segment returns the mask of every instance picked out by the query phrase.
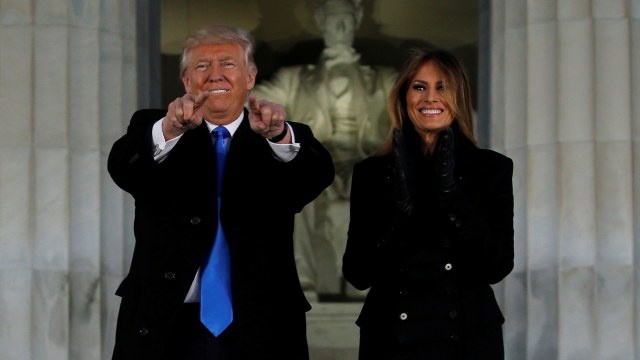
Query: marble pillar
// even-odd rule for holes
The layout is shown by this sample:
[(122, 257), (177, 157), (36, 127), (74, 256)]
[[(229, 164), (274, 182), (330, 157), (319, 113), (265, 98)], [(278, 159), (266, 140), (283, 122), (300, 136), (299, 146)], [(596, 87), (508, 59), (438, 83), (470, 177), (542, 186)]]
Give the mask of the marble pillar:
[(504, 328), (508, 359), (640, 359), (637, 328), (640, 324), (638, 313), (639, 256), (638, 199), (640, 186), (638, 148), (640, 117), (640, 26), (640, 0), (491, 0), (491, 146), (513, 158), (515, 164), (514, 177), (516, 228), (516, 269), (498, 288), (507, 321)]
[(113, 141), (123, 133), (127, 119), (136, 107), (135, 28), (135, 1), (3, 0), (0, 4), (0, 215), (0, 352), (3, 360), (42, 359), (107, 359), (111, 356), (118, 300), (113, 294), (128, 263), (131, 240), (127, 199), (113, 184), (106, 171), (106, 157)]
[[(640, 155), (640, 84), (640, 0), (488, 0), (490, 90), (488, 116), (491, 122), (489, 146), (515, 159), (514, 185), (516, 200), (516, 269), (496, 289), (507, 320), (504, 327), (507, 359), (640, 359), (640, 235)], [(1, 0), (0, 7), (0, 352), (2, 359), (110, 359), (119, 300), (113, 294), (130, 261), (132, 250), (132, 201), (112, 183), (106, 171), (106, 157), (112, 142), (124, 132), (125, 124), (137, 106), (135, 1), (115, 0)], [(310, 347), (315, 358), (353, 358), (357, 348), (357, 329), (353, 323), (360, 306), (352, 304), (315, 304), (309, 316)]]

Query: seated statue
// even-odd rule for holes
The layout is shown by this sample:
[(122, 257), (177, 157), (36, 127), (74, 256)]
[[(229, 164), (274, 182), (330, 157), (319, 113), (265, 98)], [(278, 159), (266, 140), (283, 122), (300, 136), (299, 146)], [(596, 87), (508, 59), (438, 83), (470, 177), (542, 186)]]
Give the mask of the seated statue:
[(352, 169), (354, 164), (379, 148), (390, 130), (390, 123), (386, 108), (387, 98), (397, 74), (397, 70), (387, 67), (377, 67), (361, 64), (359, 55), (353, 47), (355, 32), (361, 22), (363, 11), (360, 0), (319, 0), (314, 9), (314, 19), (322, 33), (325, 47), (317, 63), (280, 68), (272, 78), (257, 85), (251, 93), (284, 105), (289, 119), (308, 124), (318, 139), (325, 145), (332, 155), (336, 171), (335, 182), (326, 190), (298, 216), (294, 233), (298, 270), (303, 287), (310, 301), (317, 300), (318, 293), (335, 297), (362, 297), (343, 280), (341, 274), (342, 255), (345, 249), (349, 219), (349, 204)]

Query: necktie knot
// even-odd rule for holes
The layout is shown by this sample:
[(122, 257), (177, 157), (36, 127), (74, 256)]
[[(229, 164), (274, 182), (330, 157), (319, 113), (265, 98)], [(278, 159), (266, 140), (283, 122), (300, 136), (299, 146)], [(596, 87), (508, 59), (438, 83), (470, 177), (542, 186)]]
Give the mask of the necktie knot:
[(214, 141), (222, 140), (226, 139), (230, 137), (230, 132), (223, 126), (219, 126), (214, 129), (213, 129), (212, 133), (214, 136)]

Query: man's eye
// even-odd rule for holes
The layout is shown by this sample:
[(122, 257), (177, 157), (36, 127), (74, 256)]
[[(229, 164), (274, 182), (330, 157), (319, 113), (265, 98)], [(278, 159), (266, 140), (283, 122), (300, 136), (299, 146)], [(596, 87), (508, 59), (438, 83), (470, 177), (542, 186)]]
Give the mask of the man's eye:
[(196, 70), (206, 70), (208, 68), (208, 64), (202, 63), (201, 64), (197, 64), (196, 66)]
[(230, 62), (223, 62), (222, 65), (223, 67), (228, 68), (233, 67), (234, 65), (234, 63)]

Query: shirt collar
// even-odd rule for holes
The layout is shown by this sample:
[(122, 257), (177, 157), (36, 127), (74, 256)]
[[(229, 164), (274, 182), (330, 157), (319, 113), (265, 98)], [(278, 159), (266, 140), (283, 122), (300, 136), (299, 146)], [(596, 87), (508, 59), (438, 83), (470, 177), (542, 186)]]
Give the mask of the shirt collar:
[(205, 120), (207, 126), (210, 133), (212, 131), (219, 126), (224, 126), (229, 132), (232, 138), (236, 131), (239, 127), (243, 119), (244, 115), (244, 110), (239, 116), (237, 119), (230, 123), (225, 125), (216, 125), (209, 122)]

